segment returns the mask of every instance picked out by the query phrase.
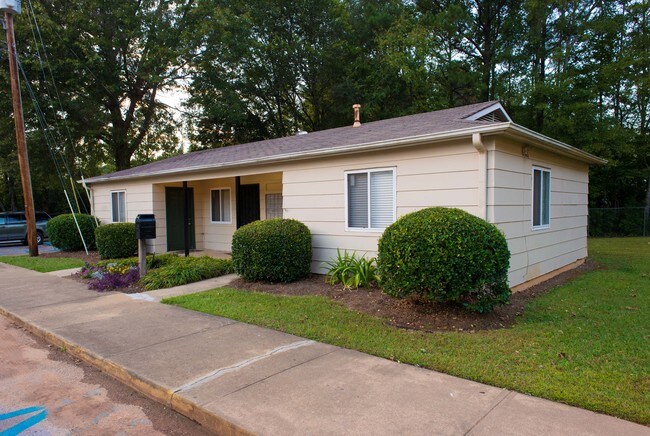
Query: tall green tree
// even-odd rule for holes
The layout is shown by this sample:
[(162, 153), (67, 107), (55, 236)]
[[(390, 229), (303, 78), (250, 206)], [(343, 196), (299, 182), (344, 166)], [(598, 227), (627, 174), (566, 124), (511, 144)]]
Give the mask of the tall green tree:
[(116, 3), (99, 0), (79, 0), (69, 1), (56, 0), (38, 3), (36, 10), (50, 55), (49, 61), (61, 86), (60, 90), (70, 122), (77, 127), (79, 144), (110, 157), (111, 167), (119, 170), (129, 168), (136, 152), (169, 151), (177, 146), (171, 134), (163, 141), (153, 143), (149, 137), (169, 129), (170, 117), (166, 115), (167, 108), (159, 100), (160, 93), (178, 86), (187, 74), (187, 57), (191, 55), (191, 48), (186, 44), (187, 18), (192, 3), (188, 0), (127, 0)]

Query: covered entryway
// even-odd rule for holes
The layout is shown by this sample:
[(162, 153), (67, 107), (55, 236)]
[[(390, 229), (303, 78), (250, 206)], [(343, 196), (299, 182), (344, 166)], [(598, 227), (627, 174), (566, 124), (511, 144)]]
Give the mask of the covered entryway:
[(236, 193), (237, 209), (236, 207), (237, 225), (238, 228), (254, 221), (260, 220), (260, 188), (259, 184), (238, 184), (236, 187), (237, 195)]
[[(184, 250), (185, 246), (184, 241), (184, 215), (185, 205), (184, 188), (178, 187), (166, 187), (165, 191), (167, 242), (167, 251), (171, 251)], [(188, 194), (188, 212), (190, 249), (196, 249), (195, 225), (194, 206), (194, 192), (193, 188), (187, 188)]]

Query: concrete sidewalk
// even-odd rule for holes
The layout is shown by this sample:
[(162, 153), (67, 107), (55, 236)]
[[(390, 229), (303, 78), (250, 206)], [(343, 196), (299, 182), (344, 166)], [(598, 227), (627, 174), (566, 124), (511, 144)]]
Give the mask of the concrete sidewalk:
[(650, 428), (611, 417), (418, 368), (227, 319), (142, 300), (135, 300), (119, 293), (96, 293), (71, 280), (0, 264), (0, 312), (74, 355), (87, 360), (123, 382), (221, 434), (428, 434), (571, 435), (604, 434), (650, 435)]

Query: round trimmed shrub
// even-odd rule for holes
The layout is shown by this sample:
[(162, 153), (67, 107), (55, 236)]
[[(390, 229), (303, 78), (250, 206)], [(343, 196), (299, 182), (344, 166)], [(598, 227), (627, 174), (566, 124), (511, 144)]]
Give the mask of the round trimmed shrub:
[(82, 233), (88, 249), (94, 248), (95, 244), (95, 228), (97, 227), (95, 218), (90, 215), (84, 214), (63, 214), (53, 218), (47, 222), (47, 231), (50, 242), (55, 247), (63, 251), (73, 251), (85, 249), (75, 222), (76, 218)]
[(248, 281), (292, 282), (309, 275), (312, 256), (311, 233), (305, 225), (296, 220), (276, 218), (271, 220), (257, 221), (243, 226), (235, 231), (232, 241), (232, 259), (235, 272)]
[(138, 243), (136, 238), (135, 223), (114, 223), (100, 226), (95, 229), (95, 236), (97, 248), (102, 259), (124, 258), (132, 256), (136, 253), (138, 247)]
[(495, 306), (507, 303), (511, 294), (507, 277), (510, 255), (505, 236), (496, 226), (459, 209), (435, 207), (421, 210), (403, 216), (385, 230), (378, 244), (378, 268), (384, 293), (400, 298), (414, 293), (435, 302), (458, 302), (470, 310), (482, 313), (492, 311)]

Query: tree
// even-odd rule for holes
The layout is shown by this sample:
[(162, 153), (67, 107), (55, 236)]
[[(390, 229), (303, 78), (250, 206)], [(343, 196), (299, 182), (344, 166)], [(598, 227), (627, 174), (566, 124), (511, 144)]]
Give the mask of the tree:
[(192, 54), (185, 41), (188, 12), (191, 8), (191, 2), (182, 0), (126, 0), (116, 4), (99, 0), (84, 0), (68, 1), (56, 0), (51, 2), (42, 2), (36, 10), (42, 20), (42, 29), (51, 52), (49, 59), (58, 80), (63, 84), (60, 89), (70, 123), (78, 126), (81, 133), (76, 140), (97, 152), (101, 150), (111, 157), (117, 170), (129, 168), (134, 154), (146, 146), (154, 152), (161, 148), (168, 151), (177, 147), (173, 134), (167, 135), (165, 141), (153, 143), (147, 139), (154, 132), (169, 131), (170, 118), (162, 114), (168, 109), (158, 101), (158, 93), (177, 86), (186, 75), (186, 58)]

